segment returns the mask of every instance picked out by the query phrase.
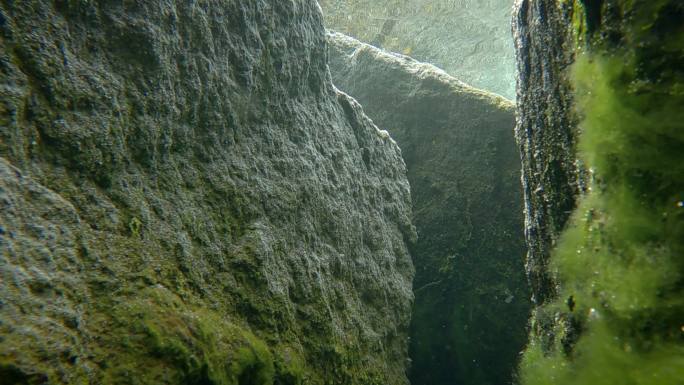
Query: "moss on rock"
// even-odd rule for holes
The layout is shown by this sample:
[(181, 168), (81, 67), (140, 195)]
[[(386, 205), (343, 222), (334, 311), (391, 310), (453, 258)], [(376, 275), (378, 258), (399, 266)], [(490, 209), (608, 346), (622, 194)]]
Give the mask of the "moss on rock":
[(0, 3), (0, 374), (27, 382), (153, 384), (365, 384), (370, 377), (385, 384), (405, 384), (413, 268), (406, 243), (414, 237), (406, 171), (397, 145), (379, 133), (355, 102), (332, 87), (328, 74), (322, 16), (315, 0), (89, 1), (24, 0)]
[(547, 330), (555, 337), (547, 347), (541, 339), (533, 337), (524, 358), (521, 373), (523, 382), (528, 385), (555, 384), (677, 384), (684, 376), (684, 196), (684, 104), (682, 58), (684, 54), (684, 30), (681, 23), (684, 7), (679, 1), (598, 1), (577, 9), (584, 17), (583, 28), (577, 31), (583, 38), (572, 74), (578, 111), (581, 117), (578, 153), (589, 171), (589, 186), (553, 254), (552, 268), (560, 286), (557, 299), (539, 310), (554, 317)]

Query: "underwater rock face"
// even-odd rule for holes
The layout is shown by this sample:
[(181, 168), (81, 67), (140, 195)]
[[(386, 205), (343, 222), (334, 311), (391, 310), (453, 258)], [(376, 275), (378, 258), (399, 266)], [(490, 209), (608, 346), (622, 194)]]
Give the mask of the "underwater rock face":
[(0, 378), (23, 383), (252, 384), (406, 384), (407, 337), (412, 299), (411, 282), (414, 271), (406, 244), (415, 239), (405, 167), (398, 146), (365, 116), (356, 102), (333, 88), (327, 71), (325, 34), (319, 7), (311, 0), (113, 2), (27, 0), (0, 4)]
[(569, 5), (557, 5), (555, 1), (535, 1), (521, 0), (516, 2), (514, 14), (514, 34), (517, 58), (517, 95), (516, 136), (522, 159), (523, 187), (525, 199), (525, 230), (528, 246), (526, 268), (533, 294), (533, 302), (541, 304), (555, 296), (556, 288), (548, 267), (551, 250), (575, 207), (577, 196), (582, 188), (580, 167), (576, 154), (576, 132), (577, 120), (573, 107), (573, 94), (568, 70), (574, 59), (574, 52), (566, 48), (573, 43), (570, 25)]
[(319, 0), (325, 17), (326, 27), (386, 50), (408, 55), (424, 62), (432, 63), (461, 80), (476, 87), (500, 94), (511, 100), (515, 98), (515, 59), (510, 24), (513, 0), (394, 0), (386, 1), (364, 0)]
[[(567, 161), (565, 170), (556, 179), (524, 173), (525, 184), (539, 184), (542, 201), (574, 194), (571, 216), (530, 200), (531, 217), (561, 226), (540, 228), (550, 236), (544, 269), (545, 280), (539, 279), (535, 288), (539, 305), (531, 321), (532, 332), (519, 374), (524, 385), (547, 385), (678, 384), (684, 377), (684, 197), (684, 36), (684, 3), (676, 0), (624, 0), (578, 1), (520, 1), (516, 20), (521, 86), (518, 96), (535, 89), (561, 90), (551, 94), (568, 124), (560, 132), (557, 119), (549, 119), (549, 111), (536, 108), (540, 99), (532, 95), (520, 108), (523, 157), (542, 160), (550, 168), (559, 157)], [(532, 250), (540, 234), (528, 233)], [(577, 159), (574, 173), (570, 164), (573, 157)], [(544, 73), (535, 78), (525, 74)]]
[(514, 138), (514, 106), (504, 98), (472, 88), (431, 65), (418, 62), (405, 56), (391, 54), (338, 33), (330, 33), (329, 38), (330, 66), (334, 84), (358, 100), (379, 128), (386, 129), (401, 147), (412, 189), (414, 219), (419, 237), (411, 251), (416, 269), (414, 287), (416, 298), (412, 322), (410, 355), (413, 360), (409, 378), (414, 385), (467, 384), (499, 384), (510, 383), (519, 355), (525, 344), (530, 305), (523, 264), (525, 255), (520, 178), (520, 162)]

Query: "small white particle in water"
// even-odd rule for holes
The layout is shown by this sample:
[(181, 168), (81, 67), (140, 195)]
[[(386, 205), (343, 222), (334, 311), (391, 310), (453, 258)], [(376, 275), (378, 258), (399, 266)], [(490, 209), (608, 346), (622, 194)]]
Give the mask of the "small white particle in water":
[(592, 319), (598, 319), (600, 316), (598, 312), (595, 308), (591, 308), (589, 311), (589, 318)]
[(681, 208), (684, 207), (684, 201), (681, 201), (677, 202), (677, 207)]

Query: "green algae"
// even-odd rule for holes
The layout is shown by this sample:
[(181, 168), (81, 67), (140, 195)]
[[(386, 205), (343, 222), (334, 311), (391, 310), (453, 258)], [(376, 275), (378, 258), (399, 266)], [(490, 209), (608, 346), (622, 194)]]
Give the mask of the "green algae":
[(552, 268), (561, 289), (556, 301), (538, 309), (536, 322), (552, 322), (548, 339), (532, 339), (521, 365), (522, 383), (529, 385), (554, 384), (679, 384), (684, 376), (684, 262), (683, 258), (684, 220), (684, 115), (683, 74), (676, 64), (684, 51), (684, 28), (669, 22), (669, 15), (682, 13), (682, 7), (671, 1), (617, 1), (604, 3), (602, 17), (593, 16), (604, 23), (587, 34), (588, 45), (580, 48), (572, 76), (576, 92), (576, 107), (582, 118), (580, 126), (579, 156), (590, 171), (589, 190), (582, 199), (553, 254)]
[(128, 226), (130, 231), (131, 235), (139, 239), (141, 235), (142, 223), (137, 217), (133, 217), (129, 222)]
[[(264, 356), (261, 361), (270, 362), (270, 372), (272, 372), (272, 356), (256, 337), (209, 312), (189, 309), (183, 302), (165, 289), (159, 287), (155, 289), (146, 289), (131, 303), (116, 304), (113, 308), (113, 326), (110, 333), (112, 340), (110, 345), (128, 353), (113, 355), (110, 361), (106, 362), (105, 381), (112, 383), (150, 383), (156, 381), (166, 381), (177, 383), (238, 384), (237, 377), (240, 372), (239, 368), (254, 366), (256, 360), (249, 351), (259, 352)], [(137, 378), (131, 378), (133, 372)]]
[(273, 384), (294, 385), (301, 384), (306, 372), (301, 355), (297, 350), (287, 346), (276, 346), (272, 348), (263, 340), (251, 332), (247, 327), (207, 309), (188, 306), (177, 296), (161, 286), (143, 290), (133, 302), (113, 305), (113, 318), (108, 335), (111, 350), (127, 353), (110, 355), (110, 360), (101, 364), (105, 368), (103, 381), (109, 383), (169, 383), (235, 385), (269, 385)]

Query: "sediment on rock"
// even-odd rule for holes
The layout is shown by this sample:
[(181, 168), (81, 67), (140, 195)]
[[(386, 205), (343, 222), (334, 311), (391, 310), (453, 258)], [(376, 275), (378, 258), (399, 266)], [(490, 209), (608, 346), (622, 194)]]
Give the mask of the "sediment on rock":
[(361, 102), (367, 114), (399, 144), (408, 169), (418, 241), (411, 249), (416, 269), (414, 289), (416, 297), (411, 332), (411, 384), (497, 384), (510, 383), (527, 336), (526, 327), (530, 309), (529, 294), (524, 271), (523, 199), (520, 184), (520, 162), (514, 135), (514, 105), (502, 97), (472, 88), (435, 67), (398, 54), (391, 54), (338, 33), (329, 33), (330, 68), (334, 84)]

